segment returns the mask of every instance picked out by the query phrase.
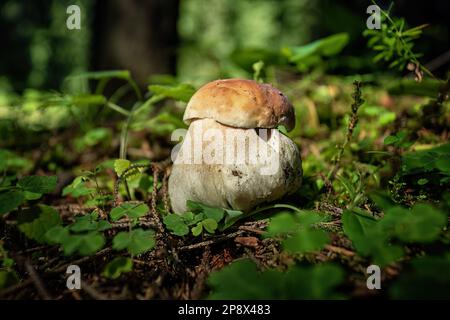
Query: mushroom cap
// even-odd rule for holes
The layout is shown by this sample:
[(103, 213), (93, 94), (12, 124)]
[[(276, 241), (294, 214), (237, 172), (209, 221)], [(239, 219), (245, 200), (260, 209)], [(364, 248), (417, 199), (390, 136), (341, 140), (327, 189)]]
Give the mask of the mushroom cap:
[(275, 128), (279, 125), (284, 125), (288, 131), (292, 130), (295, 125), (295, 116), (293, 107), (285, 95), (280, 91), (269, 84), (259, 83), (253, 80), (237, 79), (226, 79), (222, 80), (218, 80), (208, 83), (199, 89), (192, 97), (189, 102), (185, 111), (183, 119), (189, 125), (193, 120), (209, 118), (228, 126), (240, 128)]

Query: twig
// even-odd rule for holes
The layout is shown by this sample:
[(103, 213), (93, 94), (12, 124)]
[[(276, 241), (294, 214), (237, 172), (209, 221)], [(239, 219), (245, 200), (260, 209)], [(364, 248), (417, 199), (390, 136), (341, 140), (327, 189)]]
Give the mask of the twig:
[(109, 248), (105, 248), (99, 251), (94, 255), (83, 257), (79, 259), (68, 263), (56, 268), (57, 269), (50, 270), (47, 272), (56, 273), (66, 272), (68, 266), (73, 265), (78, 265), (90, 260), (94, 258), (109, 252), (110, 250), (111, 252), (111, 248), (107, 247)]
[(348, 250), (344, 248), (338, 247), (331, 245), (326, 245), (325, 248), (330, 251), (336, 253), (349, 257), (351, 257), (355, 256), (355, 252)]
[[(115, 228), (129, 228), (131, 221), (119, 221), (121, 222), (116, 222), (112, 223), (112, 227)], [(138, 220), (138, 225), (150, 228), (155, 228), (155, 230), (158, 226), (154, 223), (149, 221)]]
[(158, 213), (156, 208), (157, 198), (157, 188), (159, 176), (160, 167), (155, 164), (152, 165), (153, 175), (153, 187), (151, 197), (151, 204), (150, 202), (151, 208), (151, 213), (152, 215), (155, 219), (160, 233), (163, 234), (164, 232), (164, 228), (161, 221)]
[(319, 208), (320, 209), (324, 210), (330, 213), (332, 216), (341, 217), (343, 210), (342, 208), (336, 207), (328, 203), (324, 202), (322, 203), (320, 203)]
[(33, 284), (31, 277), (13, 286), (11, 286), (1, 291), (0, 292), (0, 298), (3, 298), (17, 291), (21, 290), (30, 285)]
[(239, 226), (239, 229), (245, 231), (261, 235), (267, 233), (264, 230), (253, 228), (249, 226)]
[(22, 255), (28, 253), (30, 253), (41, 250), (48, 248), (48, 246), (43, 245), (45, 246), (40, 246), (36, 247), (23, 250), (16, 253), (16, 255)]
[(29, 261), (27, 260), (25, 263), (25, 267), (30, 276), (31, 279), (38, 293), (41, 297), (42, 299), (47, 300), (51, 300), (51, 297), (42, 282), (42, 281)]
[(168, 178), (170, 174), (170, 171), (169, 173), (167, 167), (164, 171), (162, 186), (163, 202), (166, 213), (170, 214), (170, 205), (168, 191)]
[(92, 298), (96, 300), (109, 300), (111, 299), (107, 296), (99, 292), (84, 281), (81, 281), (81, 286), (84, 291)]
[(246, 231), (242, 230), (238, 230), (238, 231), (231, 233), (221, 237), (201, 242), (181, 247), (177, 250), (182, 251), (186, 251), (200, 248), (204, 247), (230, 239), (234, 238), (244, 233)]

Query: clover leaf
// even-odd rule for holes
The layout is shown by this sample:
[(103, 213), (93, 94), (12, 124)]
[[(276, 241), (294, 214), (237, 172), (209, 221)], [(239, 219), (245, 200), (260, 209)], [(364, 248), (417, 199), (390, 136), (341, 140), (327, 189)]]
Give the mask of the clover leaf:
[(116, 279), (120, 277), (123, 273), (126, 273), (132, 271), (133, 267), (133, 262), (131, 258), (125, 257), (116, 257), (106, 265), (102, 273), (103, 276), (110, 279)]
[(120, 250), (127, 249), (128, 252), (133, 255), (138, 255), (146, 252), (150, 250), (154, 247), (156, 243), (154, 238), (155, 232), (152, 230), (144, 230), (140, 228), (128, 232), (124, 231), (120, 232), (114, 237), (113, 242), (113, 248), (116, 250)]
[(26, 191), (34, 193), (44, 194), (53, 192), (56, 187), (57, 181), (57, 176), (26, 176), (18, 181), (17, 186), (21, 188)]
[(149, 212), (149, 207), (145, 204), (141, 203), (137, 204), (128, 203), (124, 203), (119, 206), (111, 210), (110, 215), (112, 221), (116, 221), (125, 216), (127, 216), (131, 219), (137, 219), (145, 215)]

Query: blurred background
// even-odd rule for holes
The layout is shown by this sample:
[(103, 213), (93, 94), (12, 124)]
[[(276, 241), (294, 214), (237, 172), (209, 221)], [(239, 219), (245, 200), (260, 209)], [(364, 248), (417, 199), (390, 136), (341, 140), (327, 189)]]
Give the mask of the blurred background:
[[(278, 51), (284, 47), (301, 45), (325, 36), (342, 32), (348, 33), (350, 40), (339, 59), (327, 65), (327, 71), (342, 74), (366, 73), (375, 71), (378, 67), (371, 60), (372, 54), (362, 33), (366, 28), (366, 9), (372, 2), (359, 0), (345, 1), (315, 0), (207, 0), (90, 0), (72, 1), (42, 0), (34, 1), (2, 0), (0, 4), (0, 26), (3, 36), (0, 57), (0, 86), (21, 92), (27, 88), (46, 89), (69, 89), (63, 87), (65, 77), (86, 71), (120, 69), (130, 70), (140, 87), (144, 88), (151, 80), (151, 76), (159, 74), (169, 74), (197, 85), (216, 78), (239, 77), (250, 77), (252, 71), (251, 64), (255, 59), (274, 60)], [(448, 41), (449, 37), (448, 20), (450, 2), (437, 0), (414, 2), (404, 0), (394, 2), (393, 14), (405, 18), (410, 27), (430, 23), (416, 49), (424, 55), (420, 60), (438, 75), (443, 75), (449, 64)], [(66, 29), (67, 7), (75, 3), (81, 7), (81, 30), (70, 30)], [(391, 1), (380, 1), (379, 5), (387, 8)]]

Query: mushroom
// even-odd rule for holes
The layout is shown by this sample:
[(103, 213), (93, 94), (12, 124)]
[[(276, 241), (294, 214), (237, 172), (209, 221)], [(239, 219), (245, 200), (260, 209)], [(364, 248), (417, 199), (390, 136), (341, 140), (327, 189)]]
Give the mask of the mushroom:
[(183, 119), (189, 126), (187, 133), (182, 142), (174, 148), (172, 155), (173, 165), (168, 186), (172, 209), (177, 213), (187, 212), (187, 200), (191, 200), (211, 206), (248, 212), (260, 204), (278, 199), (297, 190), (301, 184), (302, 172), (300, 153), (295, 143), (276, 128), (283, 124), (287, 130), (292, 130), (295, 125), (295, 117), (293, 107), (283, 93), (268, 84), (262, 84), (252, 80), (232, 79), (212, 81), (204, 86), (193, 95), (186, 108)]

